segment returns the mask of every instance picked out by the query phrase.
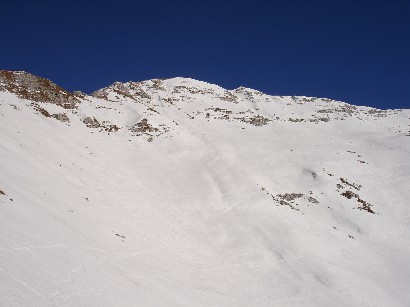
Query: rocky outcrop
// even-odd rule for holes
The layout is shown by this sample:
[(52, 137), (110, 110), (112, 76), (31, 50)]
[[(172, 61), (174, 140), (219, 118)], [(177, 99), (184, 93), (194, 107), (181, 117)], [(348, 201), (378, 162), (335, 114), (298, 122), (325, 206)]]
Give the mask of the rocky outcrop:
[(0, 91), (7, 91), (15, 94), (20, 98), (27, 99), (36, 102), (43, 102), (55, 104), (67, 109), (74, 109), (80, 101), (71, 93), (67, 91), (45, 78), (42, 78), (25, 72), (17, 71), (12, 71), (0, 70)]

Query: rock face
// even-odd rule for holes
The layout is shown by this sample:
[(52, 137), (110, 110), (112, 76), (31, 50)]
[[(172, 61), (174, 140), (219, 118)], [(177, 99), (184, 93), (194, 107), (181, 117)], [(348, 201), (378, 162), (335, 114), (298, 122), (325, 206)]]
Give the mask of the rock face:
[(138, 82), (117, 82), (90, 95), (79, 92), (69, 93), (50, 81), (27, 73), (0, 71), (0, 306), (104, 306), (108, 305), (189, 306), (410, 306), (409, 224), (410, 220), (410, 110), (379, 110), (318, 97), (272, 96), (244, 87), (232, 90), (188, 78), (156, 79)]
[(66, 109), (74, 109), (79, 100), (75, 98), (73, 94), (66, 91), (49, 80), (25, 72), (5, 71), (0, 69), (0, 90), (10, 92), (16, 94), (18, 97), (36, 102), (46, 102), (55, 104), (63, 107)]

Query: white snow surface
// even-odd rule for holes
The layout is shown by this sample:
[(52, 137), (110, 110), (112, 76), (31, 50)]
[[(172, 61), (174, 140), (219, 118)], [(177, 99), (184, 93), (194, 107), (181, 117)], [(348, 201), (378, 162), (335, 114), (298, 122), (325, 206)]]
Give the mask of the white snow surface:
[[(65, 113), (70, 122), (63, 122), (34, 110), (31, 102), (6, 91), (0, 92), (0, 248), (0, 306), (410, 306), (410, 135), (410, 110), (376, 110), (321, 98), (269, 96), (244, 87), (228, 91), (218, 86), (186, 78), (118, 83), (81, 98), (77, 108), (70, 110), (51, 103), (36, 102), (51, 114)], [(82, 121), (87, 117), (97, 119), (100, 127), (90, 128)], [(140, 130), (132, 128), (144, 121), (150, 125)], [(109, 125), (117, 125), (118, 131), (108, 131)]]

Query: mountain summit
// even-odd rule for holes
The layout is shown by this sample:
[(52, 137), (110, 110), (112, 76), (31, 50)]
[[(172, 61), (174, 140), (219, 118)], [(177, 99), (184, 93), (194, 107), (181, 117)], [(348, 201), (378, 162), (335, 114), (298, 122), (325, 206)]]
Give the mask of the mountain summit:
[(410, 240), (408, 234), (410, 219), (410, 110), (381, 110), (323, 98), (296, 96), (272, 96), (244, 87), (232, 90), (188, 78), (155, 79), (139, 82), (114, 83), (89, 95), (79, 92), (70, 93), (49, 80), (23, 72), (0, 71), (0, 229), (0, 281), (2, 285), (0, 299), (1, 305), (130, 306), (140, 305), (195, 306), (211, 305), (224, 306), (410, 306), (408, 287), (410, 280)]

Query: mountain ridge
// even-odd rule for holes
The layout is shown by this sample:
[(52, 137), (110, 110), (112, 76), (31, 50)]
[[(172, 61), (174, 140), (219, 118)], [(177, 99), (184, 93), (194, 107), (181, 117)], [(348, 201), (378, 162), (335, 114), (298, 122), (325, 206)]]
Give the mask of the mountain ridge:
[(78, 92), (69, 93), (51, 83), (30, 77), (8, 76), (0, 73), (0, 281), (4, 288), (0, 292), (0, 302), (5, 305), (54, 306), (168, 305), (183, 306), (211, 305), (242, 306), (257, 305), (334, 306), (410, 305), (408, 289), (410, 271), (409, 260), (410, 190), (410, 110), (381, 110), (351, 105), (324, 98), (297, 96), (271, 96), (245, 88), (230, 90), (191, 79), (180, 78), (121, 83), (117, 82), (90, 95)]
[[(156, 84), (166, 80), (171, 81), (179, 81), (179, 83), (193, 83), (197, 85), (201, 85), (205, 87), (216, 88), (231, 92), (240, 92), (242, 91), (259, 95), (264, 95), (274, 97), (290, 97), (310, 99), (324, 99), (330, 101), (335, 101), (354, 106), (358, 106), (351, 104), (345, 102), (327, 98), (313, 96), (295, 95), (290, 96), (288, 95), (269, 95), (257, 90), (243, 86), (230, 90), (222, 87), (216, 84), (198, 80), (192, 78), (184, 77), (157, 78), (139, 81), (128, 81), (124, 82), (116, 81), (105, 87), (96, 90), (89, 94), (76, 90), (70, 92), (64, 89), (49, 79), (38, 76), (25, 71), (0, 70), (0, 80), (3, 84), (2, 90), (14, 91), (12, 90), (14, 80), (14, 86), (25, 88), (27, 88), (27, 84), (19, 84), (19, 79), (15, 76), (25, 76), (29, 79), (39, 82), (45, 82), (45, 88), (49, 88), (51, 86), (57, 91), (55, 92), (61, 91), (68, 94), (83, 96), (95, 96), (98, 92), (114, 88), (119, 86), (126, 87), (130, 84), (135, 85), (153, 82)], [(379, 109), (363, 105), (363, 107), (367, 107), (378, 110), (382, 110), (384, 109)], [(401, 109), (392, 109), (396, 111)], [(8, 85), (10, 89), (6, 89)]]

